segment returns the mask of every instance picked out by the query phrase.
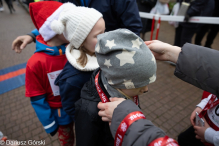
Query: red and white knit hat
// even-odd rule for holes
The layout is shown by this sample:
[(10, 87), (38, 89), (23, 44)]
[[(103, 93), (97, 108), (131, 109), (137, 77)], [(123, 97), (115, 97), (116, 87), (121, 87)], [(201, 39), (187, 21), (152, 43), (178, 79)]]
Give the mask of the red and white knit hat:
[(63, 4), (59, 2), (53, 1), (40, 1), (42, 2), (38, 2), (30, 3), (29, 7), (30, 15), (35, 26), (38, 30), (42, 37), (43, 37), (44, 41), (47, 41), (54, 37), (57, 33), (52, 30), (50, 26), (53, 21), (58, 19), (61, 12), (66, 11), (75, 7), (76, 7), (75, 5), (71, 3), (67, 3)]

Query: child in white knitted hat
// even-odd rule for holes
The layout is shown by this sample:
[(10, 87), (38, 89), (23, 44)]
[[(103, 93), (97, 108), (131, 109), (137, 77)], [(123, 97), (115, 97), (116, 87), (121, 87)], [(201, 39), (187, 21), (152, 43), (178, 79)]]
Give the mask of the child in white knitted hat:
[(105, 29), (105, 23), (102, 17), (102, 14), (96, 10), (92, 8), (80, 7), (74, 7), (76, 8), (61, 13), (58, 20), (52, 22), (51, 26), (52, 30), (59, 34), (63, 33), (66, 39), (70, 42), (66, 49), (66, 56), (68, 61), (62, 71), (56, 79), (55, 84), (59, 86), (60, 90), (61, 99), (63, 108), (68, 115), (70, 115), (73, 120), (75, 120), (75, 108), (74, 104), (80, 97), (81, 89), (85, 83), (89, 80), (93, 71), (99, 67), (95, 54), (95, 46), (97, 42), (97, 35), (104, 33)]

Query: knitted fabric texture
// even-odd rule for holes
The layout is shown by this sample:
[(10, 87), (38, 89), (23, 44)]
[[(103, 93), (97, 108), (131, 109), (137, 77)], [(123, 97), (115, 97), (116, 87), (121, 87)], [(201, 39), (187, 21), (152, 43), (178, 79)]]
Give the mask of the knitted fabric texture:
[(98, 63), (108, 82), (113, 88), (128, 89), (139, 88), (148, 85), (156, 80), (156, 61), (152, 53), (149, 49), (145, 44), (144, 41), (135, 34), (129, 30), (125, 29), (118, 29), (118, 30), (107, 32), (98, 36), (98, 42), (95, 48), (95, 51), (97, 58)]
[(75, 7), (75, 5), (71, 3), (67, 3), (63, 4), (59, 2), (53, 1), (42, 1), (40, 2), (30, 3), (29, 8), (31, 18), (35, 26), (38, 30), (42, 37), (43, 37), (44, 41), (47, 41), (54, 37), (54, 36), (58, 34), (52, 30), (50, 26), (51, 24), (54, 20), (58, 20), (59, 16), (62, 11), (66, 11)]
[(59, 18), (58, 21), (53, 21), (51, 25), (52, 30), (59, 34), (64, 34), (65, 38), (69, 41), (71, 46), (78, 49), (84, 41), (96, 23), (102, 16), (102, 14), (96, 10), (92, 8), (82, 7), (76, 7), (74, 8), (69, 10), (61, 13)]

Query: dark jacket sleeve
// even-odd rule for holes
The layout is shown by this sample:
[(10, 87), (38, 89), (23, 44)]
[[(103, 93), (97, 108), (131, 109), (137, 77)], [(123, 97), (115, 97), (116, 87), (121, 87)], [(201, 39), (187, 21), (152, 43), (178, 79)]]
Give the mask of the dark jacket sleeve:
[(175, 73), (173, 74), (179, 78), (195, 86), (218, 96), (219, 96), (219, 64), (218, 66), (219, 58), (219, 51), (218, 51), (200, 46), (195, 45), (187, 43), (182, 47), (182, 51), (179, 55), (176, 65)]
[[(146, 119), (140, 119), (133, 123), (128, 129), (124, 137), (123, 141), (122, 146), (132, 146), (130, 145), (137, 146), (143, 145), (145, 146), (149, 144), (154, 140), (160, 137), (164, 137), (166, 134), (159, 128), (153, 125), (152, 122)], [(113, 136), (115, 139), (115, 136), (117, 129), (124, 118), (130, 113), (136, 111), (141, 111), (131, 100), (127, 100), (118, 105), (118, 106), (114, 111), (110, 128)]]
[(142, 24), (141, 21), (137, 4), (136, 0), (114, 0), (114, 3), (113, 8), (116, 14), (117, 18), (117, 19), (120, 23), (120, 28), (126, 28), (130, 30), (135, 33), (135, 34), (140, 35), (140, 32), (142, 28)]
[[(75, 103), (80, 97), (81, 88), (76, 86), (74, 86), (70, 83), (68, 79), (64, 80), (61, 80), (59, 83), (60, 90), (60, 94), (61, 98), (62, 106), (64, 110), (72, 119), (73, 120), (75, 120)], [(76, 85), (76, 83), (74, 84)]]
[(100, 116), (98, 116), (99, 109), (97, 107), (98, 102), (88, 100), (81, 98), (75, 103), (76, 109), (76, 113), (75, 129), (77, 137), (76, 138), (76, 145), (83, 146), (112, 146), (114, 142), (114, 141), (110, 132), (109, 125), (109, 123), (108, 122), (104, 122), (102, 121)]
[(189, 17), (194, 16), (199, 16), (204, 9), (207, 9), (206, 5), (208, 1), (209, 0), (193, 0), (195, 1), (191, 2), (190, 6), (187, 12), (187, 15), (191, 16)]

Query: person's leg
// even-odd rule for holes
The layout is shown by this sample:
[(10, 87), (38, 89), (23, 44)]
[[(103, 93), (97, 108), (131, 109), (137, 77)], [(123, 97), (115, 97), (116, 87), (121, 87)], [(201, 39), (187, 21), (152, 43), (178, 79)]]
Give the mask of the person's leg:
[(174, 46), (179, 46), (180, 48), (180, 43), (182, 30), (182, 26), (180, 24), (175, 30), (175, 35)]
[(197, 45), (201, 45), (201, 42), (205, 34), (208, 32), (210, 25), (206, 24), (205, 24), (201, 26), (200, 26), (196, 34), (195, 40), (195, 44)]
[(0, 0), (0, 7), (3, 7), (3, 3), (2, 0)]
[(219, 25), (211, 25), (210, 32), (208, 34), (207, 39), (205, 45), (205, 47), (211, 48), (211, 44), (212, 45), (215, 38), (216, 37), (219, 30)]
[(2, 0), (0, 0), (0, 11), (4, 11), (3, 4)]
[(192, 38), (195, 33), (196, 33), (197, 29), (198, 28), (191, 28), (183, 27), (182, 30), (181, 38), (180, 42), (180, 46), (178, 47), (182, 47), (185, 43), (191, 43)]
[(189, 128), (185, 131), (181, 133), (178, 137), (178, 142), (180, 146), (204, 146), (204, 144), (199, 140), (195, 138), (196, 134), (193, 132), (195, 131), (192, 125), (190, 128)]
[(74, 144), (74, 134), (73, 127), (73, 123), (71, 123), (67, 125), (60, 125), (58, 131), (58, 136), (61, 146), (73, 146)]
[(6, 3), (10, 11), (11, 14), (12, 12), (11, 7), (9, 1), (10, 0), (5, 0)]
[(11, 0), (9, 0), (9, 3), (12, 10), (15, 11), (14, 7), (13, 6), (13, 1)]

